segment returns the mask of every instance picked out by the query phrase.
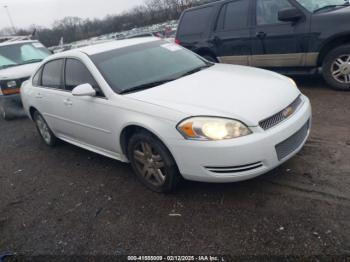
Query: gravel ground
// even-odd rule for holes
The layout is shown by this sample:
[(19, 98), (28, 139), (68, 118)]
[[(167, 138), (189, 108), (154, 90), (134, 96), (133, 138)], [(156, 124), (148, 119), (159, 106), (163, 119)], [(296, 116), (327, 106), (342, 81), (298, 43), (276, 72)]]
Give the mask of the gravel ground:
[(129, 166), (64, 143), (53, 149), (46, 147), (37, 134), (32, 122), (26, 119), (19, 119), (9, 122), (0, 122), (0, 251), (10, 251), (28, 255), (98, 255), (213, 254), (222, 254), (238, 256), (253, 255), (301, 256), (320, 255), (350, 255), (350, 93), (331, 91), (319, 78), (302, 78), (297, 80), (302, 90), (312, 101), (314, 114), (312, 135), (305, 147), (295, 158), (268, 174), (247, 182), (230, 184), (205, 184), (185, 181), (176, 193), (165, 195), (150, 192), (136, 181)]

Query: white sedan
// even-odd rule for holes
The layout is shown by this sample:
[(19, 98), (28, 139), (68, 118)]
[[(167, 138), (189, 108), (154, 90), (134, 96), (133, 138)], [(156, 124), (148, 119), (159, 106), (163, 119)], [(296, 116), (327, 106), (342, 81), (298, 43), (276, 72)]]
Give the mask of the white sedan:
[(139, 180), (147, 187), (158, 192), (167, 192), (174, 189), (181, 177), (190, 180), (209, 182), (232, 182), (250, 179), (272, 170), (298, 153), (308, 138), (311, 124), (311, 106), (308, 98), (299, 91), (293, 80), (275, 73), (255, 68), (211, 63), (182, 47), (154, 38), (144, 38), (111, 42), (83, 48), (54, 55), (44, 60), (32, 78), (23, 84), (22, 91), (23, 105), (27, 113), (35, 122), (39, 132), (46, 144), (53, 146), (59, 139), (105, 156), (125, 162), (130, 162)]

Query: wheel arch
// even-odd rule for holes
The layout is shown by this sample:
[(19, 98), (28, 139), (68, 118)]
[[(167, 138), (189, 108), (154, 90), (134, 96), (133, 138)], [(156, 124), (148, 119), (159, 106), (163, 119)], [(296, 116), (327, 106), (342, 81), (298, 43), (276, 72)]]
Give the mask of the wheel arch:
[(328, 41), (321, 47), (320, 52), (318, 58), (317, 64), (318, 66), (322, 66), (324, 60), (329, 52), (335, 48), (342, 45), (346, 44), (350, 44), (350, 32), (348, 32), (348, 33), (336, 36)]
[(39, 112), (35, 107), (31, 106), (30, 105), (29, 112), (29, 113), (31, 120), (34, 120), (34, 114), (35, 112)]
[(146, 132), (150, 134), (159, 140), (166, 148), (170, 153), (176, 162), (174, 155), (171, 152), (168, 145), (160, 136), (156, 131), (146, 126), (145, 126), (138, 124), (133, 124), (133, 123), (125, 126), (122, 130), (120, 134), (119, 141), (122, 152), (126, 158), (130, 158), (128, 156), (127, 147), (128, 149), (128, 143), (133, 134), (137, 133), (138, 132)]

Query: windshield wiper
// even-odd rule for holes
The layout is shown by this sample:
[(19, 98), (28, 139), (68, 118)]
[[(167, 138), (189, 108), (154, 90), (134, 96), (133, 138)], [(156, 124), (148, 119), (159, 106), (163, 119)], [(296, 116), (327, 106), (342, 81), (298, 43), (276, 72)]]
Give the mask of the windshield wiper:
[(44, 59), (30, 59), (32, 60), (27, 60), (20, 64), (22, 64), (23, 65), (33, 63), (38, 63), (42, 61)]
[(345, 4), (337, 5), (327, 5), (317, 9), (312, 12), (315, 13), (316, 13), (325, 9), (332, 8), (341, 7), (345, 7), (350, 5), (349, 3), (343, 3)]
[(207, 68), (212, 66), (213, 64), (209, 63), (204, 66), (198, 67), (178, 76), (174, 78), (166, 79), (158, 81), (148, 83), (137, 86), (121, 91), (120, 94), (123, 94), (130, 93), (147, 89), (164, 84), (168, 82), (174, 81), (185, 76), (193, 74)]
[(181, 75), (179, 78), (193, 74), (203, 70), (212, 66), (214, 65), (212, 64), (207, 64), (204, 66), (202, 66), (191, 70)]
[(167, 80), (162, 80), (148, 83), (140, 85), (124, 90), (119, 93), (121, 94), (125, 94), (134, 92), (144, 90), (157, 86), (164, 84), (168, 82), (176, 80), (177, 79), (165, 79)]

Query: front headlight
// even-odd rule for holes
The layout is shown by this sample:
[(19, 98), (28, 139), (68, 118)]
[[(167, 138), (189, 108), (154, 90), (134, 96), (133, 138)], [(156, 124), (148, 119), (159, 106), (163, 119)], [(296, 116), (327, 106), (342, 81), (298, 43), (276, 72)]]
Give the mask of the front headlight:
[(177, 127), (178, 131), (187, 139), (196, 140), (203, 140), (210, 141), (231, 139), (240, 137), (248, 135), (252, 133), (248, 127), (242, 123), (236, 120), (224, 118), (214, 117), (194, 117), (185, 120), (180, 123)]
[(12, 80), (13, 81), (8, 81), (7, 83), (7, 87), (10, 88), (16, 88), (17, 86), (17, 85), (16, 81)]

